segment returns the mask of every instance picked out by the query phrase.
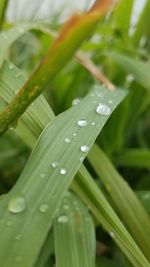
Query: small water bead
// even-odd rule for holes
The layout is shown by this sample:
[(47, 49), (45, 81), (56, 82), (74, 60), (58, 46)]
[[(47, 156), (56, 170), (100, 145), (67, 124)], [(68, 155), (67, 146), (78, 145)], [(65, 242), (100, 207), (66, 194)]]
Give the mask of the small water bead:
[(84, 159), (84, 157), (80, 157), (80, 158), (81, 163)]
[(49, 207), (49, 205), (47, 204), (42, 204), (39, 209), (41, 213), (46, 213), (48, 211)]
[(115, 236), (114, 232), (110, 231), (112, 232), (109, 233), (112, 238), (116, 237)]
[(87, 126), (88, 123), (87, 122), (85, 119), (80, 119), (78, 122), (78, 126), (83, 127)]
[(61, 168), (60, 173), (60, 174), (65, 175), (67, 172), (65, 168)]
[(11, 64), (9, 64), (8, 68), (11, 70), (15, 69), (13, 68), (15, 67)]
[(67, 215), (62, 215), (58, 217), (57, 221), (60, 223), (67, 223), (68, 222), (68, 218)]
[(94, 126), (95, 126), (95, 122), (92, 122), (91, 125)]
[(45, 173), (41, 173), (40, 176), (42, 179), (47, 175)]
[(19, 194), (14, 196), (10, 199), (8, 206), (8, 209), (10, 212), (15, 214), (23, 212), (26, 208), (26, 203), (24, 198), (23, 195)]
[(73, 98), (72, 105), (72, 106), (76, 105), (80, 103), (80, 99), (79, 98), (75, 98), (74, 100)]
[(21, 256), (16, 256), (14, 259), (16, 263), (18, 263), (22, 261), (22, 260)]
[(82, 145), (80, 149), (82, 152), (87, 153), (89, 151), (89, 147), (86, 145)]
[(108, 103), (111, 104), (113, 103), (113, 100), (109, 100)]
[(59, 166), (59, 162), (52, 162), (52, 164), (51, 164), (53, 168), (57, 168)]
[(73, 135), (75, 138), (77, 134), (75, 133), (73, 133)]
[(101, 115), (106, 115), (107, 116), (111, 114), (111, 108), (108, 106), (104, 104), (100, 103), (99, 104), (96, 109), (96, 112)]
[(12, 221), (7, 221), (6, 223), (6, 227), (7, 225), (8, 227), (12, 225)]
[(65, 138), (65, 143), (69, 144), (70, 142), (71, 144), (71, 139), (69, 138)]
[(22, 235), (21, 234), (17, 234), (15, 237), (16, 240), (19, 241), (22, 239)]

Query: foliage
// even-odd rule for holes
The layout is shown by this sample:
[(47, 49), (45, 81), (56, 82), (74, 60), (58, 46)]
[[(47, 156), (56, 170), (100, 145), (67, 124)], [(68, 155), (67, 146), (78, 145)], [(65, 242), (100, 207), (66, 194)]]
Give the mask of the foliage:
[(150, 101), (149, 54), (150, 47), (149, 38), (150, 33), (148, 25), (149, 17), (149, 0), (147, 1), (134, 30), (130, 31), (134, 1), (121, 0), (115, 7), (112, 0), (97, 0), (90, 10), (82, 14), (75, 14), (62, 26), (58, 17), (47, 21), (24, 21), (9, 23), (6, 17), (7, 1), (3, 1), (0, 5), (0, 24), (1, 28), (0, 39), (0, 156), (0, 173), (1, 177), (0, 186), (1, 199), (0, 204), (0, 261), (2, 267), (53, 267), (101, 267), (125, 266), (150, 267), (150, 224), (149, 220), (150, 204), (150, 185), (149, 178), (150, 162), (149, 139), (148, 133), (150, 129), (149, 118), (150, 113), (149, 108)]

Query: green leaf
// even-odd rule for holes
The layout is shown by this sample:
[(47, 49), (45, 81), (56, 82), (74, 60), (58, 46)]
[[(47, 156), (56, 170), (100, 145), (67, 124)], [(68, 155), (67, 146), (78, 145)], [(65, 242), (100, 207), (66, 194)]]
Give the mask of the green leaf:
[(148, 215), (134, 193), (128, 185), (122, 178), (120, 174), (117, 171), (104, 153), (100, 149), (97, 145), (94, 145), (91, 150), (88, 156), (89, 161), (102, 181), (111, 198), (120, 214), (121, 218), (130, 231), (132, 235), (141, 249), (150, 261), (150, 253), (149, 255), (150, 247), (149, 237), (150, 235), (150, 221)]
[(150, 91), (150, 74), (149, 76), (150, 70), (150, 64), (148, 63), (143, 63), (142, 61), (135, 59), (129, 57), (118, 53), (110, 53), (109, 55), (123, 68), (126, 72), (130, 74), (130, 73), (133, 74), (135, 80), (138, 82), (149, 91)]
[(148, 0), (147, 0), (145, 4), (144, 8), (140, 17), (136, 26), (136, 28), (132, 38), (135, 45), (138, 45), (140, 41), (141, 38), (144, 37), (149, 37), (150, 33), (149, 29), (150, 21), (149, 11), (150, 9), (150, 1)]
[(149, 266), (149, 264), (145, 257), (125, 227), (112, 208), (104, 195), (92, 178), (90, 174), (84, 166), (82, 165), (78, 174), (76, 178), (73, 182), (72, 186), (74, 190), (88, 206), (95, 217), (97, 221), (101, 223), (103, 227), (110, 235), (126, 255), (131, 262), (135, 267), (142, 266)]
[[(29, 146), (33, 147), (37, 139), (37, 138), (41, 133), (44, 128), (49, 122), (51, 120), (54, 118), (54, 114), (47, 102), (44, 98), (43, 96), (39, 96), (33, 103), (25, 112), (20, 119), (16, 125), (13, 125), (16, 132)], [(10, 103), (13, 97), (17, 94), (19, 90), (23, 85), (27, 79), (27, 76), (23, 75), (25, 74), (19, 70), (15, 66), (15, 65), (7, 61), (5, 61), (0, 72), (0, 95), (6, 103)], [(38, 111), (42, 109), (42, 112)]]
[(114, 22), (114, 27), (118, 30), (120, 30), (123, 35), (127, 35), (127, 37), (129, 32), (130, 26), (131, 17), (133, 6), (134, 1), (132, 0), (127, 0), (129, 1), (123, 0), (121, 0), (118, 5), (114, 13), (113, 24)]
[(150, 151), (145, 149), (128, 149), (124, 150), (120, 153), (119, 154), (116, 158), (116, 163), (120, 166), (130, 167), (139, 168), (150, 168)]
[[(90, 214), (85, 207), (79, 200), (79, 199), (72, 195), (70, 195), (65, 197), (57, 214), (57, 216), (54, 221), (54, 232), (56, 263), (56, 267), (94, 267), (95, 259), (95, 229), (93, 221)], [(63, 262), (62, 260), (63, 257)]]
[(150, 213), (150, 191), (137, 191), (137, 193), (136, 191), (137, 195), (141, 201), (148, 213)]
[[(27, 164), (18, 181), (11, 191), (1, 203), (0, 212), (1, 210), (1, 222), (0, 229), (2, 249), (1, 249), (0, 262), (3, 262), (3, 267), (13, 267), (17, 265), (18, 260), (22, 267), (29, 266), (33, 266), (36, 258), (41, 248), (45, 238), (52, 224), (52, 220), (56, 212), (57, 207), (59, 206), (66, 191), (69, 186), (87, 153), (110, 115), (114, 109), (125, 96), (127, 92), (120, 90), (110, 92), (100, 86), (96, 86), (96, 88), (78, 105), (61, 114), (49, 124), (40, 137), (29, 159)], [(96, 109), (100, 101), (104, 104), (100, 108), (104, 108), (103, 115), (96, 112)], [(88, 125), (85, 127), (78, 126), (78, 120), (85, 119)], [(11, 246), (9, 253), (9, 257), (6, 257), (6, 253), (9, 246)], [(18, 234), (22, 237), (19, 241), (15, 239)], [(72, 143), (65, 142), (65, 138), (69, 138)], [(107, 102), (113, 99), (112, 105)], [(58, 167), (54, 168), (57, 164), (59, 162)]]

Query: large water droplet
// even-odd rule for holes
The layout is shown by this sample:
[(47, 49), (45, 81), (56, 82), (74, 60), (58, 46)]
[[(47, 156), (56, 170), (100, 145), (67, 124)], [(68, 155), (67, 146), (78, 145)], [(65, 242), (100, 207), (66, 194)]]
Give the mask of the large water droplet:
[(68, 218), (67, 215), (62, 215), (58, 217), (57, 221), (60, 223), (67, 223), (68, 222)]
[(24, 198), (23, 195), (19, 194), (14, 196), (10, 199), (8, 206), (8, 210), (12, 213), (20, 213), (24, 211), (26, 207), (26, 203)]
[(39, 207), (40, 212), (45, 213), (48, 211), (49, 207), (49, 205), (47, 204), (41, 204), (40, 209)]
[(111, 110), (109, 106), (105, 105), (106, 104), (99, 103), (99, 104), (96, 109), (96, 112), (101, 115), (107, 115), (107, 116), (111, 114)]
[(69, 138), (65, 138), (65, 143), (69, 143), (67, 144), (71, 143), (71, 139)]
[(59, 166), (59, 162), (52, 162), (52, 164), (51, 164), (53, 168), (57, 168)]
[(82, 145), (80, 149), (81, 151), (85, 153), (89, 151), (89, 147), (86, 145)]
[(67, 172), (65, 168), (61, 168), (60, 173), (60, 174), (65, 175)]
[(83, 127), (87, 126), (87, 121), (84, 119), (80, 119), (78, 122), (78, 126)]
[(74, 100), (73, 98), (72, 105), (72, 106), (76, 105), (80, 103), (80, 99), (79, 98), (75, 98)]

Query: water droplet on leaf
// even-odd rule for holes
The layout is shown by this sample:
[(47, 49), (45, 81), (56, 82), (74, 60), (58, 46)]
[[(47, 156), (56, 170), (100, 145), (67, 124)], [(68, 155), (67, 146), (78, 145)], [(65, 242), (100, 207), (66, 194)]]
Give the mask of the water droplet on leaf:
[(89, 151), (89, 147), (86, 145), (82, 145), (80, 149), (81, 151), (85, 153)]
[(60, 174), (65, 175), (67, 172), (65, 168), (63, 168), (60, 170)]
[(84, 119), (80, 119), (78, 122), (78, 126), (83, 127), (87, 126), (87, 121)]
[(71, 139), (69, 138), (65, 138), (65, 143), (69, 143), (67, 144), (71, 143)]
[(105, 105), (106, 104), (99, 103), (99, 104), (96, 109), (96, 112), (101, 115), (107, 115), (107, 116), (111, 114), (111, 110), (109, 106)]
[(68, 218), (67, 215), (62, 215), (58, 217), (57, 221), (60, 223), (67, 223), (68, 222)]
[(53, 168), (57, 168), (59, 166), (59, 162), (52, 162), (52, 164), (51, 164)]
[(72, 105), (72, 106), (76, 105), (80, 103), (80, 99), (79, 98), (75, 98), (74, 100), (73, 98)]
[(46, 213), (48, 211), (49, 207), (49, 205), (47, 204), (42, 204), (39, 209), (41, 211), (39, 212)]
[(26, 207), (26, 203), (24, 197), (20, 194), (13, 196), (10, 200), (8, 206), (8, 210), (12, 213), (16, 213), (14, 214), (19, 213), (20, 213), (24, 211)]

